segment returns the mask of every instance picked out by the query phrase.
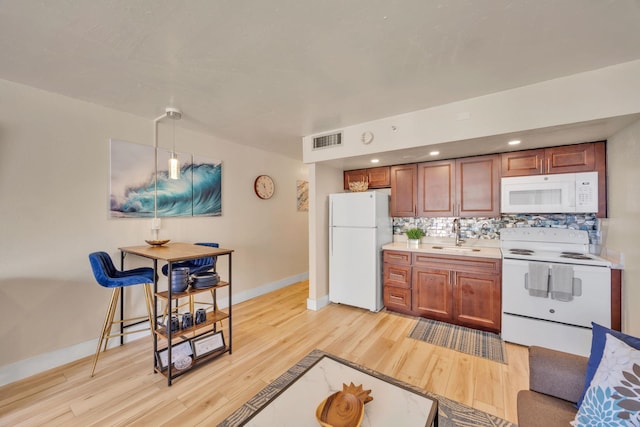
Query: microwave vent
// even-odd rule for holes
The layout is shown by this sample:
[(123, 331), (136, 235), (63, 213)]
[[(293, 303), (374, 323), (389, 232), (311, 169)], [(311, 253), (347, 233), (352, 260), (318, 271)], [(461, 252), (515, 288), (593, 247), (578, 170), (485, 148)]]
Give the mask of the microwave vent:
[(340, 131), (339, 133), (331, 134), (315, 137), (313, 139), (313, 150), (328, 148), (342, 145), (342, 134)]

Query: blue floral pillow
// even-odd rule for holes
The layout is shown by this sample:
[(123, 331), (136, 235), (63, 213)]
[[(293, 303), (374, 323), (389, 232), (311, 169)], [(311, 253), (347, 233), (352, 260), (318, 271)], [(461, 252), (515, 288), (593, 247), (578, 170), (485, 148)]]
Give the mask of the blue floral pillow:
[(621, 340), (632, 347), (640, 350), (640, 338), (634, 337), (615, 330), (610, 329), (593, 322), (592, 323), (592, 341), (590, 354), (587, 367), (585, 384), (582, 394), (577, 403), (576, 407), (579, 408), (586, 392), (600, 363), (605, 345), (606, 334), (610, 334)]
[(576, 427), (581, 426), (640, 426), (640, 351), (626, 344), (612, 335), (607, 334), (605, 347), (601, 361), (581, 404), (574, 420), (571, 424)]

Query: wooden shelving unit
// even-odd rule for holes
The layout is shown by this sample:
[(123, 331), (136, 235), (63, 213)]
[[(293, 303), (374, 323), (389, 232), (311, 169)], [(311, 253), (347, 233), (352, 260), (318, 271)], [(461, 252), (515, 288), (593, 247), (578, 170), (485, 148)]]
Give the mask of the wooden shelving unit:
[[(185, 336), (189, 339), (195, 338), (201, 335), (211, 332), (210, 327), (221, 321), (229, 318), (229, 312), (224, 310), (215, 309), (212, 311), (208, 311), (206, 321), (185, 329), (180, 329), (173, 333), (180, 335), (172, 338), (185, 340)], [(206, 292), (211, 292), (212, 296), (212, 307), (218, 307), (215, 300), (216, 296), (215, 291), (221, 288), (229, 287), (229, 283), (220, 281), (216, 286), (210, 288), (191, 290), (185, 292), (175, 293), (172, 294), (172, 300), (187, 298)], [(165, 325), (159, 324), (155, 331), (158, 338), (168, 339), (168, 333)], [(168, 291), (161, 291), (156, 294), (158, 299), (165, 300), (168, 304), (169, 298)]]
[[(153, 260), (155, 277), (158, 278), (158, 261), (168, 261), (168, 291), (158, 291), (158, 281), (154, 282), (153, 319), (154, 317), (153, 334), (154, 371), (166, 376), (169, 387), (174, 379), (226, 353), (232, 354), (232, 250), (184, 243), (171, 243), (160, 247), (138, 246), (121, 248), (121, 263), (124, 263), (124, 254), (133, 254)], [(183, 261), (208, 257), (217, 257), (218, 264), (225, 255), (228, 261), (227, 281), (221, 281), (209, 288), (190, 288), (184, 292), (171, 292), (172, 264)], [(178, 304), (179, 299), (189, 298), (190, 311), (193, 315), (194, 326), (173, 331), (159, 320), (158, 301), (166, 302), (167, 310), (164, 322), (170, 323), (172, 313), (177, 315), (183, 305)], [(189, 367), (179, 369), (174, 364), (181, 359), (173, 358), (173, 351), (185, 351), (189, 348), (191, 360)], [(208, 305), (205, 321), (195, 324), (196, 314), (193, 309), (195, 303)], [(217, 290), (224, 289), (228, 291), (227, 306), (223, 311), (218, 308)], [(211, 294), (211, 304), (193, 301), (194, 296), (207, 294)], [(197, 354), (195, 342), (203, 349), (201, 354)]]
[[(155, 354), (159, 353), (184, 342), (189, 342), (192, 352), (191, 356), (192, 362), (189, 367), (181, 370), (172, 364), (162, 367), (156, 357), (155, 371), (165, 376), (168, 381), (168, 385), (171, 385), (173, 379), (185, 374), (198, 367), (226, 353), (231, 354), (231, 287), (229, 282), (221, 281), (214, 286), (209, 288), (188, 289), (184, 292), (177, 292), (161, 291), (155, 293), (156, 300), (164, 301), (168, 306), (168, 312), (164, 324), (157, 322), (154, 332), (155, 348)], [(207, 311), (205, 321), (187, 328), (171, 331), (167, 327), (172, 315), (176, 313), (181, 305), (174, 309), (170, 307), (180, 299), (188, 299), (200, 295), (211, 294), (211, 310)], [(221, 331), (229, 341), (223, 347), (202, 356), (197, 356), (192, 342), (210, 334), (214, 334)], [(229, 307), (225, 310), (218, 309), (217, 298), (217, 291), (224, 288), (229, 289)], [(226, 321), (226, 327), (222, 327), (224, 321)], [(195, 323), (195, 312), (193, 312), (194, 319)], [(201, 301), (195, 304), (203, 304)]]

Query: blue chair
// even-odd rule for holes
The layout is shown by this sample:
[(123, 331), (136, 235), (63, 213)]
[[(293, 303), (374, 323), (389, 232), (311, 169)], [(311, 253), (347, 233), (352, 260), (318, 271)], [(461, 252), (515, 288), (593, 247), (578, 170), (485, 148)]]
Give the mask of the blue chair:
[[(205, 272), (213, 270), (214, 272), (216, 264), (217, 257), (205, 257), (181, 262), (173, 263), (172, 268), (189, 268), (189, 274), (193, 274)], [(207, 243), (201, 242), (195, 244), (198, 245), (212, 247), (216, 248), (220, 247), (218, 243)], [(166, 277), (168, 274), (168, 264), (162, 267), (162, 272)]]
[[(96, 281), (103, 287), (113, 289), (112, 296), (108, 307), (94, 359), (91, 374), (93, 378), (99, 356), (104, 342), (104, 347), (103, 351), (107, 349), (108, 340), (113, 337), (126, 335), (131, 333), (140, 332), (140, 330), (130, 331), (114, 334), (111, 333), (113, 325), (128, 322), (145, 319), (149, 321), (149, 326), (153, 325), (153, 295), (151, 285), (154, 281), (154, 272), (153, 268), (145, 267), (122, 271), (116, 269), (110, 256), (105, 252), (96, 252), (89, 254), (89, 259)], [(138, 317), (114, 321), (114, 317), (122, 287), (136, 285), (142, 284), (145, 292), (145, 303), (148, 316)]]
[[(181, 268), (189, 268), (189, 274), (196, 274), (211, 271), (216, 272), (216, 267), (217, 257), (205, 257), (181, 262), (173, 263), (172, 265), (172, 269)], [(189, 311), (194, 314), (195, 304), (211, 305), (212, 304), (201, 302), (196, 302), (191, 294), (189, 297)], [(219, 248), (219, 243), (204, 242), (200, 242), (194, 244), (198, 245)], [(162, 267), (162, 272), (164, 276), (168, 276), (168, 264)], [(168, 313), (168, 307), (163, 308), (163, 315), (162, 322), (164, 322)], [(176, 312), (186, 303), (175, 307), (171, 312)], [(215, 290), (211, 290), (212, 296), (215, 292)], [(214, 310), (217, 310), (217, 306), (213, 306)]]

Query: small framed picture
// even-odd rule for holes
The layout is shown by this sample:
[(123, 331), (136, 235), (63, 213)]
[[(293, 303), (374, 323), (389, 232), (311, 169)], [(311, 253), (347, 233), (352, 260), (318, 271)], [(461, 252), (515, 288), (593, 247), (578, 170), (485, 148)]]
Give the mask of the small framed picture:
[(193, 352), (195, 359), (206, 355), (221, 349), (225, 348), (225, 343), (223, 333), (224, 332), (220, 331), (215, 333), (199, 338), (192, 340)]
[[(172, 362), (174, 365), (178, 362), (191, 357), (193, 354), (193, 350), (191, 346), (189, 341), (185, 341), (178, 344), (172, 346)], [(156, 353), (158, 364), (160, 369), (163, 370), (167, 369), (168, 363), (168, 349), (164, 349), (157, 352)]]

